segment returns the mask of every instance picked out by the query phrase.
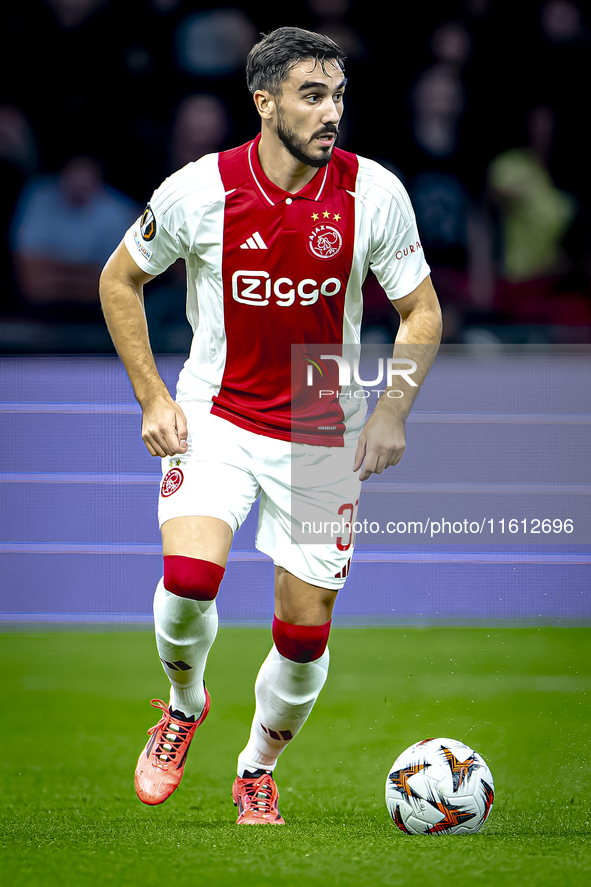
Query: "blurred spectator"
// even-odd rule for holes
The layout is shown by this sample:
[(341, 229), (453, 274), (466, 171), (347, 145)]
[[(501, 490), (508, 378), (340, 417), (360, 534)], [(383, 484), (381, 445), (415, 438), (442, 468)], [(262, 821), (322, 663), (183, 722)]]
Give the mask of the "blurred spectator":
[(238, 8), (201, 10), (189, 16), (180, 26), (177, 35), (177, 46), (178, 60), (182, 69), (191, 74), (206, 77), (215, 77), (224, 76), (243, 71), (248, 53), (258, 38), (257, 29), (247, 15)]
[(45, 4), (50, 8), (61, 27), (65, 29), (72, 29), (76, 28), (93, 15), (97, 10), (111, 2), (111, 0), (44, 0)]
[(172, 171), (178, 169), (208, 153), (219, 151), (227, 140), (230, 129), (230, 122), (228, 114), (222, 101), (213, 95), (195, 94), (182, 100), (177, 109), (173, 125), (171, 144)]
[(577, 201), (574, 196), (557, 187), (547, 165), (552, 150), (554, 114), (547, 106), (537, 106), (528, 115), (529, 142), (526, 147), (510, 149), (502, 153), (491, 162), (487, 175), (489, 199), (496, 212), (498, 280), (496, 305), (509, 321), (587, 328), (591, 327), (591, 303), (585, 285), (573, 287), (571, 283), (572, 260), (565, 245), (578, 213)]
[(584, 7), (569, 0), (547, 0), (539, 9), (539, 42), (535, 44), (534, 69), (537, 80), (534, 101), (548, 103), (555, 109), (556, 121), (556, 143), (553, 147), (552, 173), (559, 187), (577, 193), (590, 212), (591, 209), (591, 178), (588, 174), (589, 156), (591, 149), (591, 135), (581, 116), (581, 90), (591, 77), (591, 31), (584, 26), (583, 7), (589, 12), (589, 3)]
[(409, 191), (414, 207), (423, 247), (431, 268), (434, 284), (444, 308), (454, 308), (456, 320), (453, 327), (458, 328), (459, 317), (463, 311), (485, 311), (492, 307), (494, 295), (494, 279), (491, 261), (490, 230), (486, 216), (460, 179), (447, 172), (431, 171), (417, 174), (410, 184)]
[(471, 222), (475, 209), (474, 202), (465, 183), (465, 164), (460, 142), (461, 133), (460, 126), (465, 109), (465, 97), (461, 71), (471, 52), (470, 36), (462, 23), (446, 22), (434, 30), (430, 45), (436, 62), (420, 74), (411, 93), (411, 129), (416, 153), (408, 188), (414, 207), (425, 253), (432, 268), (434, 284), (444, 305), (455, 305), (457, 311), (471, 301), (469, 270), (471, 261), (471, 234), (477, 228)]
[(351, 0), (308, 0), (307, 4), (310, 11), (315, 17), (311, 29), (327, 36), (334, 40), (343, 50), (349, 64), (353, 61), (360, 60), (365, 54), (365, 46), (358, 28), (352, 27), (349, 20), (352, 5)]
[(459, 70), (465, 66), (472, 53), (472, 38), (465, 24), (459, 20), (451, 20), (442, 24), (435, 29), (431, 38), (431, 50), (436, 60), (454, 67)]
[[(466, 107), (463, 70), (473, 50), (470, 33), (462, 21), (445, 21), (434, 28), (429, 43), (432, 61), (417, 74), (407, 97), (408, 120), (400, 123), (395, 138), (394, 159), (400, 168), (414, 208), (423, 247), (432, 270), (434, 285), (445, 308), (453, 309), (454, 323), (447, 323), (450, 338), (458, 334), (463, 309), (471, 300), (472, 233), (480, 229), (472, 222), (476, 213), (474, 201), (465, 182), (467, 167), (461, 127)], [(369, 281), (364, 290), (370, 298), (371, 305), (377, 304), (373, 296), (373, 282)]]
[(494, 1), (495, 0), (467, 0), (464, 4), (464, 9), (468, 18), (474, 20), (478, 20), (484, 18), (489, 11)]
[(32, 129), (25, 115), (22, 110), (12, 105), (2, 105), (0, 109), (0, 159), (11, 164), (25, 175), (29, 175), (35, 172), (38, 164), (37, 147)]
[(129, 199), (105, 184), (98, 162), (86, 157), (76, 157), (68, 161), (58, 176), (34, 181), (24, 192), (17, 208), (12, 235), (17, 278), (22, 298), (30, 305), (38, 306), (65, 303), (98, 306), (98, 276), (101, 268), (137, 214), (137, 209)]
[(131, 17), (130, 5), (109, 0), (29, 0), (24, 4), (8, 4), (3, 20), (2, 89), (11, 101), (23, 109), (31, 121), (38, 140), (42, 169), (57, 170), (70, 156), (88, 154), (100, 157), (109, 170), (109, 181), (117, 181), (112, 169), (125, 162), (125, 152), (114, 148), (113, 131), (123, 132), (130, 121), (130, 100), (121, 50)]
[(429, 262), (433, 265), (461, 270), (466, 267), (468, 243), (467, 238), (468, 230), (469, 198), (466, 190), (459, 179), (449, 174), (434, 171), (419, 173), (413, 180), (410, 189), (411, 198), (415, 211), (423, 245), (429, 256)]
[(546, 166), (550, 135), (547, 109), (539, 108), (531, 114), (534, 132), (538, 137), (531, 140), (529, 147), (508, 150), (493, 160), (488, 169), (488, 186), (491, 199), (498, 211), (500, 231), (500, 276), (508, 282), (525, 281), (556, 274), (565, 270), (565, 257), (561, 244), (577, 212), (574, 198), (556, 187)]
[(452, 158), (458, 150), (459, 124), (464, 107), (464, 95), (461, 81), (456, 70), (452, 66), (440, 63), (425, 70), (418, 79), (412, 93), (412, 134), (417, 145), (427, 156), (438, 160)]
[[(215, 96), (206, 94), (196, 94), (185, 97), (179, 104), (173, 119), (170, 149), (170, 165), (169, 174), (206, 154), (218, 151), (224, 146), (230, 131), (230, 119), (223, 102)], [(157, 353), (182, 352), (190, 349), (191, 331), (185, 315), (186, 291), (185, 266), (183, 260), (177, 260), (170, 269), (154, 281), (145, 291), (145, 304), (152, 348)]]
[(150, 0), (150, 6), (158, 13), (166, 14), (175, 10), (180, 6), (183, 0)]
[(0, 190), (2, 197), (0, 216), (0, 305), (3, 313), (10, 312), (15, 306), (15, 288), (9, 239), (10, 225), (19, 196), (30, 175), (36, 172), (38, 160), (35, 139), (29, 123), (23, 111), (14, 105), (2, 105), (0, 109)]
[(433, 169), (433, 164), (437, 164), (437, 169), (456, 174), (461, 170), (461, 125), (466, 109), (466, 95), (463, 80), (463, 71), (472, 53), (472, 40), (469, 32), (463, 22), (452, 20), (435, 27), (429, 43), (434, 62), (419, 73), (410, 92), (410, 128), (414, 143), (415, 154), (408, 168), (408, 174)]
[(542, 6), (540, 14), (542, 28), (549, 41), (556, 44), (571, 44), (578, 41), (583, 33), (583, 23), (581, 10), (577, 4), (568, 0), (548, 0)]

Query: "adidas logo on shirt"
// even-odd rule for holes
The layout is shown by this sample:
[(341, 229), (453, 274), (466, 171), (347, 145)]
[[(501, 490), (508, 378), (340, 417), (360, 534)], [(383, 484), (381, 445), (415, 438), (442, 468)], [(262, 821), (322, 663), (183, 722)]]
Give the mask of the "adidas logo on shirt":
[(241, 244), (240, 249), (250, 249), (255, 250), (262, 249), (266, 250), (268, 248), (261, 236), (257, 230), (252, 236), (247, 239), (245, 243)]

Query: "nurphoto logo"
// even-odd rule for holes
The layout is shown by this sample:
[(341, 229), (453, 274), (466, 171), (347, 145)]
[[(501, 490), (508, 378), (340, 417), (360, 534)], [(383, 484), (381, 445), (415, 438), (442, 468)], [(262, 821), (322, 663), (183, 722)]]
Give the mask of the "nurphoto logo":
[[(307, 374), (307, 386), (311, 388), (314, 384), (314, 368), (318, 371), (322, 378), (329, 373), (323, 361), (330, 360), (337, 362), (339, 386), (347, 388), (354, 382), (361, 386), (379, 386), (385, 379), (387, 388), (392, 390), (394, 377), (402, 377), (412, 387), (418, 387), (416, 382), (410, 376), (417, 370), (417, 362), (409, 358), (378, 357), (378, 372), (375, 379), (362, 379), (359, 370), (360, 359), (356, 358), (352, 361), (353, 365), (352, 370), (349, 360), (341, 355), (321, 354), (319, 358), (313, 359), (306, 354), (304, 358), (308, 361)], [(402, 397), (404, 392), (399, 392), (397, 396)]]

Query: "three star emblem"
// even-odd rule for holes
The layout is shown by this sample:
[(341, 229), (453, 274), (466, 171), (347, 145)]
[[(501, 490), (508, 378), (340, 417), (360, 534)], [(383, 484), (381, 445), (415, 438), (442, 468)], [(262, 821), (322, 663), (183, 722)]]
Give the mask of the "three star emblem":
[[(330, 211), (324, 211), (321, 216), (325, 219), (330, 219), (331, 215)], [(339, 213), (334, 213), (332, 217), (334, 221), (340, 221), (342, 217)], [(312, 213), (311, 217), (313, 221), (317, 221), (320, 217), (318, 213)]]

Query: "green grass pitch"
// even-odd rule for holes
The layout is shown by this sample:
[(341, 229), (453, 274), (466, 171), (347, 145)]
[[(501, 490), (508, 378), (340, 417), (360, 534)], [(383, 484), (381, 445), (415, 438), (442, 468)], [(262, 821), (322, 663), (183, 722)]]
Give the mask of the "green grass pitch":
[[(331, 637), (331, 669), (327, 684), (305, 728), (281, 758), (276, 773), (286, 827), (237, 827), (230, 795), (237, 754), (246, 741), (253, 709), (253, 683), (259, 665), (270, 647), (269, 630), (222, 627), (211, 654), (206, 678), (212, 697), (212, 712), (193, 742), (181, 788), (161, 807), (147, 808), (136, 799), (132, 772), (148, 729), (159, 717), (148, 701), (168, 692), (150, 631), (4, 633), (0, 639), (2, 713), (1, 808), (2, 883), (25, 885), (123, 885), (245, 885), (373, 885), (561, 885), (591, 885), (589, 699), (591, 684), (591, 628), (517, 628), (335, 629)], [(389, 819), (384, 802), (384, 785), (390, 763), (410, 744), (433, 735), (466, 740), (487, 759), (495, 778), (495, 805), (484, 831), (475, 836), (413, 837), (402, 835)]]

